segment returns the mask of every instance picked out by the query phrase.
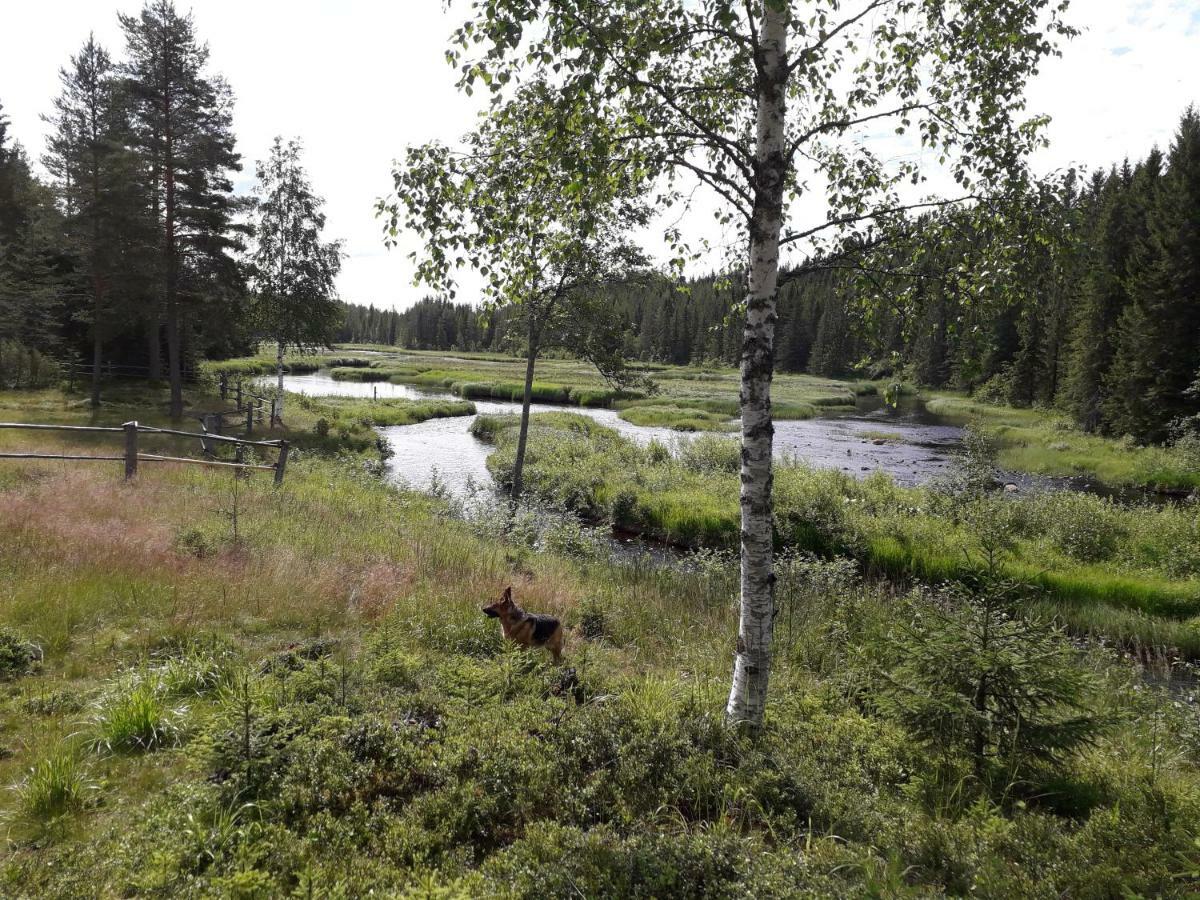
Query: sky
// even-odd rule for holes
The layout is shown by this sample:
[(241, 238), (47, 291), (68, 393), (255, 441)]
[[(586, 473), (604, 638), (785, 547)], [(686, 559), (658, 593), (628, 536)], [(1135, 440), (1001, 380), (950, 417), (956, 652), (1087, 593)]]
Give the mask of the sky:
[[(480, 104), (454, 90), (455, 74), (443, 56), (458, 13), (444, 11), (442, 0), (196, 0), (191, 5), (200, 37), (211, 45), (211, 70), (226, 76), (236, 95), (234, 127), (246, 167), (236, 184), (241, 191), (253, 185), (253, 162), (265, 155), (275, 134), (302, 139), (310, 180), (327, 201), (327, 235), (344, 240), (347, 256), (337, 286), (346, 301), (405, 309), (429, 291), (412, 284), (411, 239), (386, 251), (372, 205), (391, 188), (391, 163), (408, 145), (436, 139), (449, 142), (471, 128)], [(1089, 169), (1143, 156), (1154, 143), (1166, 149), (1182, 109), (1200, 98), (1200, 0), (1075, 0), (1067, 19), (1085, 32), (1063, 48), (1063, 58), (1048, 61), (1028, 92), (1029, 112), (1050, 114), (1050, 145), (1033, 159), (1035, 171), (1043, 173), (1077, 164)], [(0, 98), (14, 134), (36, 158), (43, 151), (46, 126), (40, 119), (58, 90), (58, 72), (91, 32), (118, 57), (123, 43), (115, 12), (136, 13), (136, 0), (40, 0), (36, 4), (0, 0)], [(472, 300), (467, 279), (459, 299)]]

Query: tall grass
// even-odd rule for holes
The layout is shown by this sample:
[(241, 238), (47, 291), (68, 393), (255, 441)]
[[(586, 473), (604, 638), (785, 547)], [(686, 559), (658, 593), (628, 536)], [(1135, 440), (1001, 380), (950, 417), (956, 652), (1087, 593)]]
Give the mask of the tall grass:
[(137, 753), (151, 751), (176, 744), (180, 739), (187, 710), (182, 707), (171, 708), (161, 685), (153, 678), (137, 678), (124, 685), (118, 685), (115, 692), (103, 701), (92, 719), (93, 736), (92, 744), (95, 749), (109, 753)]
[(66, 816), (84, 810), (96, 798), (98, 786), (91, 776), (86, 760), (74, 741), (62, 740), (39, 752), (24, 778), (16, 787), (16, 819), (19, 824), (36, 827), (51, 825)]

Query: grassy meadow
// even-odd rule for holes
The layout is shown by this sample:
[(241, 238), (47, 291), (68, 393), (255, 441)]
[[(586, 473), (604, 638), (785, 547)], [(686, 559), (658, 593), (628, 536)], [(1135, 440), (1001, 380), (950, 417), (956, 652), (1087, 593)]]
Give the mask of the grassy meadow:
[[(1200, 729), (1187, 688), (1158, 686), (1172, 659), (1200, 657), (1200, 519), (1195, 505), (1129, 507), (1082, 494), (1002, 497), (983, 488), (969, 466), (944, 485), (915, 489), (787, 464), (776, 473), (779, 554), (773, 698), (764, 732), (750, 736), (722, 719), (736, 629), (737, 448), (725, 425), (736, 397), (733, 374), (662, 369), (655, 397), (607, 399), (631, 419), (713, 433), (640, 448), (589, 418), (566, 411), (535, 416), (525, 480), (536, 505), (513, 510), (498, 500), (466, 505), (388, 484), (373, 426), (473, 413), (472, 389), (442, 383), (463, 399), (399, 400), (289, 397), (284, 428), (256, 428), (255, 437), (286, 437), (295, 449), (282, 488), (267, 475), (148, 463), (128, 485), (117, 462), (0, 461), (0, 825), (7, 838), (0, 875), (3, 896), (404, 897), (1187, 896), (1200, 887)], [(135, 384), (111, 390), (99, 411), (61, 390), (0, 393), (0, 420), (74, 424), (167, 423), (165, 392)], [(508, 647), (479, 608), (509, 583), (527, 609), (559, 615), (569, 630), (566, 666)], [(457, 372), (496, 391), (512, 377), (511, 359), (404, 354), (419, 374)], [(0, 431), (0, 451), (116, 452), (120, 436)], [(845, 405), (870, 387), (782, 376), (781, 404)], [(585, 520), (637, 531), (680, 547), (673, 560), (612, 551)], [(514, 418), (478, 416), (473, 432), (496, 447), (488, 463), (501, 483), (511, 462)], [(542, 375), (564, 401), (604, 387), (551, 360)], [(144, 435), (145, 450), (196, 455), (196, 440)], [(371, 372), (400, 363), (366, 355), (339, 372)], [(188, 396), (188, 416), (223, 405), (200, 389)]]
[[(6, 843), (0, 891), (11, 897), (144, 896), (672, 896), (1052, 896), (1185, 895), (1197, 884), (1200, 744), (1193, 707), (1141, 681), (1128, 663), (1101, 647), (1078, 647), (1040, 618), (1021, 625), (1020, 640), (991, 649), (1049, 685), (1026, 711), (1042, 744), (997, 713), (996, 726), (964, 737), (962, 715), (927, 716), (926, 703), (959, 703), (963, 686), (921, 664), (938, 649), (966, 661), (982, 604), (865, 578), (856, 563), (793, 553), (780, 558), (775, 693), (765, 732), (754, 738), (727, 727), (721, 717), (736, 623), (736, 567), (724, 551), (699, 551), (668, 567), (610, 556), (569, 517), (456, 516), (443, 502), (388, 486), (333, 429), (315, 432), (328, 409), (296, 409), (285, 432), (300, 450), (283, 485), (195, 467), (148, 467), (128, 485), (114, 463), (6, 462), (0, 482), (0, 775)], [(527, 608), (561, 615), (570, 632), (566, 668), (505, 646), (479, 606), (509, 583)], [(0, 396), (5, 418), (86, 422), (154, 421), (159, 399), (139, 390), (94, 414), (57, 392)], [(27, 434), (0, 433), (5, 449), (31, 445)], [(78, 444), (38, 434), (37, 446)], [(554, 427), (590, 427), (564, 415)]]

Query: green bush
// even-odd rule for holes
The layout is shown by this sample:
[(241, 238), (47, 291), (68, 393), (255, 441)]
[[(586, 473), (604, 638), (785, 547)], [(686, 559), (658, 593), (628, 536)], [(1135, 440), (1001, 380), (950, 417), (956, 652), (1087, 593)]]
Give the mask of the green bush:
[(37, 350), (8, 339), (0, 340), (0, 387), (28, 389), (49, 387), (59, 382), (63, 375), (57, 362)]
[(701, 435), (679, 443), (678, 452), (678, 459), (681, 465), (693, 471), (704, 473), (735, 473), (740, 470), (741, 460), (741, 450), (739, 442), (735, 439), (708, 435)]
[(1036, 530), (1058, 551), (1074, 559), (1084, 562), (1097, 562), (1111, 559), (1127, 536), (1123, 521), (1127, 513), (1110, 500), (1090, 495), (1069, 491), (1043, 494), (1032, 503), (1032, 515)]
[(0, 627), (0, 682), (14, 679), (30, 673), (41, 656), (41, 651), (37, 646), (18, 633), (7, 627)]

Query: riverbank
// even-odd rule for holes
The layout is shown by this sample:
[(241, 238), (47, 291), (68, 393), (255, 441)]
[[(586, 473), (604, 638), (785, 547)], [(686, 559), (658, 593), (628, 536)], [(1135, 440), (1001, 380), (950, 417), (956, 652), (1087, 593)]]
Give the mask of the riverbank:
[[(1200, 654), (1200, 506), (1118, 505), (1099, 496), (1066, 493), (1003, 497), (971, 483), (969, 475), (949, 472), (941, 486), (903, 489), (881, 474), (859, 479), (840, 472), (784, 462), (775, 473), (776, 534), (780, 548), (858, 559), (868, 572), (933, 584), (950, 580), (971, 582), (998, 552), (1005, 576), (1021, 582), (1050, 602), (1060, 619), (1081, 633), (1097, 635), (1135, 649), (1158, 648), (1195, 660)], [(534, 417), (525, 469), (525, 488), (541, 502), (632, 533), (684, 547), (736, 550), (739, 530), (737, 445), (733, 439), (711, 436), (683, 444), (674, 456), (659, 444), (641, 447), (586, 418), (562, 412)], [(487, 465), (500, 485), (507, 483), (515, 451), (516, 418), (480, 416), (473, 433), (497, 446)]]
[[(736, 369), (680, 367), (655, 364), (631, 364), (630, 371), (640, 383), (623, 390), (605, 381), (591, 364), (575, 359), (539, 359), (533, 394), (534, 402), (618, 409), (627, 421), (671, 427), (683, 431), (726, 429), (728, 419), (737, 415), (740, 383)], [(328, 355), (326, 367), (333, 379), (360, 383), (385, 382), (450, 392), (467, 399), (520, 401), (523, 391), (525, 360), (501, 355), (397, 350), (358, 358), (349, 350)], [(853, 408), (858, 396), (878, 393), (879, 385), (870, 382), (846, 381), (780, 373), (773, 386), (773, 410), (780, 420), (809, 418), (828, 408)], [(267, 355), (209, 363), (204, 368), (211, 374), (269, 374), (274, 371), (274, 358)], [(286, 364), (291, 374), (310, 372), (315, 357), (289, 357)]]
[(977, 423), (995, 437), (999, 447), (999, 465), (1008, 470), (1048, 476), (1084, 476), (1114, 488), (1139, 488), (1157, 492), (1185, 494), (1200, 489), (1200, 451), (1138, 445), (1132, 442), (1085, 433), (1054, 411), (1028, 409), (1022, 410), (977, 402), (963, 396), (935, 393), (924, 402), (931, 413), (960, 424)]
[[(73, 469), (54, 462), (6, 461), (1, 485), (0, 694), (0, 810), (8, 838), (0, 885), (7, 896), (363, 894), (465, 896), (630, 895), (634, 893), (860, 896), (865, 893), (1088, 894), (1101, 870), (1107, 887), (1147, 895), (1186, 892), (1195, 849), (1188, 824), (1200, 814), (1193, 711), (1141, 682), (1126, 663), (1099, 648), (1077, 649), (1041, 625), (1003, 652), (1037, 651), (1034, 671), (1079, 685), (1074, 707), (1040, 709), (1038, 723), (1053, 732), (1068, 714), (1094, 724), (1044, 758), (997, 748), (976, 771), (968, 741), (924, 729), (890, 678), (954, 699), (954, 683), (904, 674), (939, 645), (963, 662), (972, 606), (951, 607), (939, 591), (907, 591), (863, 579), (852, 563), (786, 555), (780, 559), (774, 696), (764, 733), (753, 741), (721, 721), (736, 623), (736, 563), (725, 554), (700, 553), (671, 568), (613, 561), (580, 537), (567, 517), (535, 530), (496, 516), (454, 519), (441, 501), (397, 488), (371, 474), (370, 456), (316, 444), (299, 452), (282, 487), (187, 467), (150, 469), (126, 485), (115, 463)], [(509, 583), (527, 609), (560, 615), (569, 629), (566, 669), (505, 646), (478, 606)], [(141, 389), (93, 414), (76, 398), (51, 393), (0, 396), (5, 416), (107, 424), (135, 417), (158, 424), (165, 397)], [(320, 419), (292, 403), (288, 437), (299, 445)], [(903, 636), (923, 628), (919, 651)]]

